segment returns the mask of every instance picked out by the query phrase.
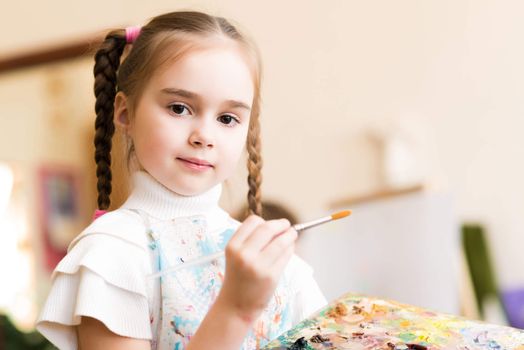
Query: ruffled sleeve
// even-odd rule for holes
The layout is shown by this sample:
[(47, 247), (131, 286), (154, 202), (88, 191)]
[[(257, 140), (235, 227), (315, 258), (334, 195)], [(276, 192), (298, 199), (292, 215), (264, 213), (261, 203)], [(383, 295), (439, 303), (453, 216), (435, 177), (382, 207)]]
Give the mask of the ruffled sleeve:
[(302, 259), (294, 254), (287, 266), (284, 275), (293, 297), (291, 301), (293, 313), (293, 319), (292, 324), (295, 325), (327, 305), (327, 301), (316, 281), (313, 276), (313, 270), (311, 266)]
[(37, 323), (37, 329), (56, 346), (60, 349), (78, 349), (75, 327), (80, 323), (81, 316), (88, 316), (99, 320), (111, 331), (122, 336), (144, 339), (151, 339), (151, 333), (148, 292), (150, 291), (146, 282), (146, 276), (152, 271), (147, 249), (131, 240), (123, 239), (116, 234), (108, 234), (92, 227), (74, 241), (67, 254), (57, 266), (52, 276), (52, 286)]

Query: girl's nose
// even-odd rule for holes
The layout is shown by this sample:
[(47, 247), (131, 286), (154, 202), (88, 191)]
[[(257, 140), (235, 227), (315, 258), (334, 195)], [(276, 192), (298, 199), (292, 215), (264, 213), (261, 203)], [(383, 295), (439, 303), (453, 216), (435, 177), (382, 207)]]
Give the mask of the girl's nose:
[(212, 127), (209, 122), (205, 121), (201, 121), (203, 122), (197, 123), (192, 131), (189, 138), (189, 143), (195, 147), (200, 147), (211, 148), (215, 145)]

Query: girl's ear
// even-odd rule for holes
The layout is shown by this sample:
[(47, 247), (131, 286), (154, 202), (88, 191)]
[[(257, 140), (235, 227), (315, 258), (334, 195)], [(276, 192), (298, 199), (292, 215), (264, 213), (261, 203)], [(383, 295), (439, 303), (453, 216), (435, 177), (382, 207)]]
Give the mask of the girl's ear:
[(118, 127), (122, 128), (125, 134), (129, 134), (131, 130), (131, 120), (129, 114), (128, 101), (127, 97), (124, 93), (120, 91), (115, 97), (114, 108), (114, 124)]

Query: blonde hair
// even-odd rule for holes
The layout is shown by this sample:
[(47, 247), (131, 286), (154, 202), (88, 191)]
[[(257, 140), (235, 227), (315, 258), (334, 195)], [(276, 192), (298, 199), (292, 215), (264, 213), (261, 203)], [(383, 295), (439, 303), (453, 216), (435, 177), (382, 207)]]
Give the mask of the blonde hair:
[[(180, 11), (165, 14), (155, 17), (146, 25), (141, 28), (140, 34), (132, 46), (124, 60), (120, 62), (127, 44), (124, 29), (109, 32), (95, 55), (94, 75), (95, 79), (94, 88), (96, 99), (95, 109), (96, 115), (94, 140), (98, 198), (98, 208), (104, 210), (109, 207), (112, 188), (111, 156), (112, 140), (115, 130), (113, 119), (115, 95), (121, 90), (130, 100), (130, 109), (134, 106), (153, 71), (167, 62), (177, 60), (192, 49), (210, 43), (205, 39), (229, 39), (237, 43), (244, 52), (252, 68), (254, 85), (254, 95), (246, 146), (248, 154), (248, 205), (250, 213), (262, 216), (261, 195), (261, 170), (262, 166), (259, 115), (260, 106), (261, 63), (259, 54), (254, 44), (245, 37), (226, 19), (194, 11)], [(130, 148), (127, 151), (128, 161), (133, 150)]]

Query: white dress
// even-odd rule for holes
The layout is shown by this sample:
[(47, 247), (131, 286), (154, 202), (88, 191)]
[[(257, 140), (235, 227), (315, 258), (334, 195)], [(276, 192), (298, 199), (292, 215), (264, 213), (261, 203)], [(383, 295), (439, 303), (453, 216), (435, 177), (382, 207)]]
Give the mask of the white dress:
[[(168, 190), (145, 172), (137, 172), (133, 174), (134, 186), (133, 193), (122, 207), (99, 218), (89, 226), (71, 243), (66, 256), (57, 266), (52, 276), (53, 282), (49, 295), (37, 323), (37, 329), (60, 349), (78, 349), (75, 326), (79, 324), (81, 316), (93, 317), (104, 323), (107, 328), (118, 335), (150, 340), (153, 349), (175, 348), (182, 349), (196, 328), (201, 317), (184, 318), (184, 314), (172, 314), (181, 311), (181, 302), (189, 308), (199, 305), (201, 315), (209, 307), (221, 285), (219, 276), (223, 270), (223, 263), (214, 262), (216, 267), (199, 270), (197, 280), (187, 270), (175, 275), (167, 275), (161, 278), (179, 280), (178, 289), (173, 287), (169, 292), (161, 286), (160, 279), (147, 278), (159, 268), (159, 255), (143, 217), (136, 212), (145, 213), (153, 224), (178, 223), (156, 232), (177, 232), (162, 244), (172, 246), (162, 250), (164, 257), (163, 266), (170, 266), (201, 255), (206, 255), (224, 247), (231, 235), (239, 224), (218, 206), (221, 190), (220, 184), (202, 195), (190, 197), (179, 196)], [(326, 301), (312, 276), (312, 268), (298, 257), (294, 255), (285, 270), (274, 297), (265, 312), (267, 318), (262, 317), (244, 343), (243, 349), (254, 349), (261, 346), (325, 305)], [(178, 244), (199, 236), (197, 241), (188, 242), (183, 252)], [(202, 299), (199, 303), (188, 303), (194, 297)], [(202, 287), (207, 288), (208, 293), (201, 293)], [(199, 219), (201, 224), (195, 224), (192, 219)]]

